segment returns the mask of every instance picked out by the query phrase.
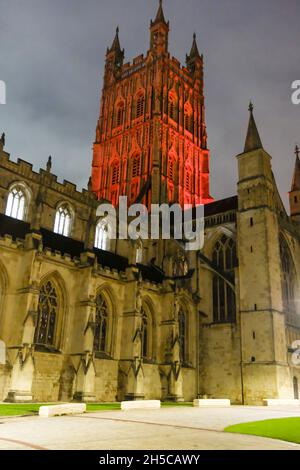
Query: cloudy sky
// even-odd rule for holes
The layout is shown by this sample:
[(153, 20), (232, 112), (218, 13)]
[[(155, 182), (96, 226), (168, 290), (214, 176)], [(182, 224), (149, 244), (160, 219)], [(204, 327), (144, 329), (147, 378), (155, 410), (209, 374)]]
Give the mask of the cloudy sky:
[[(33, 163), (35, 171), (45, 166), (48, 155), (53, 155), (53, 173), (77, 184), (79, 188), (85, 187), (90, 173), (93, 140), (98, 113), (106, 46), (111, 45), (116, 25), (120, 26), (121, 45), (125, 48), (126, 61), (146, 51), (149, 45), (149, 20), (155, 16), (159, 0), (0, 0), (0, 79), (5, 81), (7, 86), (7, 105), (0, 105), (0, 130), (6, 131), (6, 149), (14, 160), (19, 157)], [(300, 143), (300, 105), (296, 106), (291, 103), (291, 83), (300, 77), (300, 0), (164, 0), (165, 15), (170, 21), (170, 53), (183, 62), (191, 44), (193, 31), (197, 33), (198, 45), (205, 58), (205, 86), (208, 136), (211, 153), (211, 193), (217, 199), (235, 194), (237, 173), (235, 155), (242, 151), (248, 122), (248, 105), (250, 98), (254, 102), (256, 120), (265, 149), (273, 156), (273, 166), (284, 202), (286, 202), (294, 165), (294, 147), (296, 142)]]

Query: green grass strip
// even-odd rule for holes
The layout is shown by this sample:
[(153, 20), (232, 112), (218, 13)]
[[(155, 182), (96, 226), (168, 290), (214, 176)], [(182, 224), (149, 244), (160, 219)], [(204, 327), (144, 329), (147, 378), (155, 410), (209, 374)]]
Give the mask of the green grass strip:
[(288, 418), (272, 419), (267, 420), (244, 423), (242, 423), (226, 427), (223, 431), (230, 433), (235, 433), (252, 435), (276, 439), (292, 442), (300, 444), (300, 417), (292, 417)]

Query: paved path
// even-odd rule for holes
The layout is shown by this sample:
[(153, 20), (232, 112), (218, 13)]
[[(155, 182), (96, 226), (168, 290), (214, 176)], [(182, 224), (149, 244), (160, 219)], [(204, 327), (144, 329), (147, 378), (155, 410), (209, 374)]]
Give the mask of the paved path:
[(218, 408), (204, 409), (184, 407), (172, 407), (159, 410), (105, 411), (81, 415), (50, 418), (31, 417), (25, 418), (0, 418), (0, 449), (26, 449), (30, 450), (55, 449), (110, 450), (117, 449), (128, 450), (139, 449), (144, 450), (148, 449), (175, 450), (192, 449), (190, 450), (267, 449), (300, 450), (300, 445), (259, 437), (225, 433), (221, 431), (228, 425), (243, 422), (300, 415), (300, 408), (270, 409), (263, 407), (246, 407), (234, 406), (230, 408)]

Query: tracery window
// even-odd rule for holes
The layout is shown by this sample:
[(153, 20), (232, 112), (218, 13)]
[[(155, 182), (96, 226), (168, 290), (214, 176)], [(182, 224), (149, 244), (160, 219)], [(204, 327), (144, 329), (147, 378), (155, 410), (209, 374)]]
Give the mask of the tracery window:
[(140, 174), (140, 157), (139, 155), (135, 155), (133, 158), (132, 163), (132, 176), (133, 178), (139, 176)]
[(168, 174), (169, 178), (173, 183), (174, 179), (174, 159), (171, 157), (169, 157)]
[(112, 169), (112, 173), (111, 180), (112, 186), (113, 186), (119, 183), (120, 169), (119, 163), (117, 162), (116, 161), (113, 165)]
[(12, 187), (9, 193), (7, 201), (6, 210), (5, 214), (16, 219), (21, 220), (25, 220), (26, 199), (25, 192), (23, 187), (19, 185), (14, 185), (16, 186)]
[(177, 121), (178, 116), (177, 107), (177, 102), (176, 98), (172, 95), (170, 95), (169, 98), (169, 115), (172, 120)]
[(187, 192), (191, 192), (191, 181), (192, 183), (191, 172), (188, 170), (186, 170), (185, 179), (185, 189)]
[(99, 249), (108, 251), (110, 246), (109, 231), (109, 225), (106, 219), (102, 219), (97, 223), (96, 228), (94, 246)]
[(116, 126), (118, 127), (122, 125), (124, 120), (124, 103), (120, 103), (117, 108), (116, 122)]
[(38, 306), (38, 317), (37, 324), (35, 332), (35, 343), (40, 344), (54, 346), (56, 323), (57, 325), (58, 305), (58, 298), (57, 293), (55, 287), (51, 281), (47, 281), (46, 283), (41, 286), (39, 297)]
[(287, 313), (295, 313), (295, 270), (289, 248), (286, 242), (282, 236), (280, 239), (280, 247), (281, 269), (282, 295), (283, 301), (283, 306)]
[[(214, 274), (213, 277), (213, 318), (214, 322), (235, 322), (236, 316), (236, 307), (235, 294), (232, 288), (221, 276)], [(222, 237), (215, 245), (213, 253), (213, 263), (215, 267), (225, 273), (228, 273), (234, 276), (234, 269), (237, 264), (236, 253), (236, 245), (233, 239), (223, 235)]]
[(148, 316), (145, 310), (143, 308), (142, 310), (142, 314), (141, 333), (141, 343), (142, 357), (145, 358), (149, 358), (150, 354), (149, 347), (149, 340), (150, 342), (149, 333), (149, 321)]
[(193, 132), (193, 117), (192, 108), (191, 110), (190, 106), (185, 106), (184, 115), (184, 125), (185, 129), (191, 133)]
[(188, 262), (184, 254), (179, 252), (176, 257), (174, 261), (173, 270), (173, 275), (176, 277), (184, 276), (188, 274), (189, 268)]
[(136, 118), (142, 117), (144, 114), (145, 103), (145, 99), (144, 94), (139, 94), (136, 101)]
[(70, 235), (71, 227), (71, 223), (72, 219), (71, 212), (70, 208), (68, 204), (63, 204), (58, 207), (56, 213), (54, 227), (54, 232), (58, 234), (63, 235), (68, 237)]
[(96, 314), (95, 319), (94, 338), (93, 347), (94, 351), (101, 352), (107, 352), (107, 345), (108, 323), (108, 316), (109, 318), (108, 307), (106, 301), (103, 296), (99, 294), (96, 299)]

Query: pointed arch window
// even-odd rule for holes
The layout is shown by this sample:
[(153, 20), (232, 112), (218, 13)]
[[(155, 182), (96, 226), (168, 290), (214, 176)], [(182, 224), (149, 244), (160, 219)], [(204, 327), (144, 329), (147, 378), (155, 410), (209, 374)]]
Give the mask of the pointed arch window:
[(169, 180), (172, 182), (174, 182), (175, 176), (175, 164), (174, 159), (171, 155), (169, 158), (168, 172)]
[(107, 303), (103, 296), (99, 294), (96, 299), (96, 314), (95, 319), (94, 338), (93, 347), (94, 351), (99, 352), (107, 352), (107, 344), (108, 322), (108, 308)]
[(35, 343), (45, 345), (53, 346), (54, 344), (58, 312), (58, 299), (57, 292), (55, 287), (51, 281), (47, 281), (46, 283), (41, 286), (39, 297), (38, 306), (38, 315), (37, 324), (35, 332)]
[(178, 102), (176, 98), (173, 94), (170, 94), (169, 97), (169, 114), (170, 118), (176, 122), (178, 119), (178, 110), (177, 112), (178, 103), (177, 105)]
[(185, 189), (187, 192), (191, 192), (192, 181), (191, 172), (188, 168), (186, 171), (185, 178)]
[(109, 229), (109, 225), (106, 219), (102, 219), (96, 224), (95, 240), (94, 244), (95, 248), (101, 249), (102, 250), (108, 251), (110, 247)]
[(137, 264), (141, 264), (143, 261), (143, 245), (141, 241), (142, 240), (138, 240), (136, 248), (136, 262)]
[(183, 363), (187, 361), (186, 352), (186, 316), (182, 308), (179, 312), (178, 316), (179, 336), (179, 344), (180, 362)]
[(116, 126), (118, 127), (122, 125), (124, 120), (124, 103), (122, 102), (120, 103), (119, 103), (117, 107), (116, 120)]
[(120, 171), (120, 166), (118, 162), (115, 162), (112, 167), (111, 180), (111, 182), (112, 186), (117, 185), (119, 183)]
[[(217, 274), (213, 274), (213, 322), (235, 322), (236, 318), (236, 306), (235, 293), (231, 287), (222, 277)], [(234, 269), (237, 264), (236, 253), (236, 245), (233, 239), (223, 235), (222, 237), (215, 245), (213, 253), (213, 263), (215, 268), (225, 273), (230, 273), (234, 280)]]
[(149, 356), (149, 325), (148, 316), (145, 310), (143, 308), (142, 310), (142, 315), (141, 334), (141, 339), (142, 357), (144, 358), (148, 358)]
[(140, 157), (139, 155), (135, 155), (133, 158), (132, 163), (132, 178), (138, 177), (140, 174)]
[(285, 240), (282, 235), (280, 238), (280, 247), (281, 269), (282, 295), (283, 303), (283, 308), (287, 313), (289, 317), (296, 313), (295, 312), (295, 270), (291, 255), (289, 248)]
[(54, 228), (54, 232), (56, 233), (67, 237), (70, 236), (71, 231), (72, 215), (71, 209), (69, 205), (66, 203), (59, 206), (56, 212), (55, 219)]
[(20, 185), (16, 185), (10, 189), (7, 201), (6, 209), (5, 214), (16, 219), (21, 220), (25, 220), (26, 201), (26, 197), (24, 188)]
[(137, 96), (136, 105), (136, 118), (142, 117), (144, 115), (145, 103), (145, 98), (144, 94), (140, 94)]
[(185, 129), (191, 133), (193, 132), (193, 115), (192, 110), (190, 106), (185, 106), (184, 115), (184, 125)]

